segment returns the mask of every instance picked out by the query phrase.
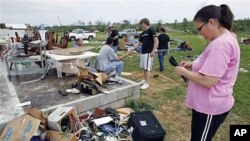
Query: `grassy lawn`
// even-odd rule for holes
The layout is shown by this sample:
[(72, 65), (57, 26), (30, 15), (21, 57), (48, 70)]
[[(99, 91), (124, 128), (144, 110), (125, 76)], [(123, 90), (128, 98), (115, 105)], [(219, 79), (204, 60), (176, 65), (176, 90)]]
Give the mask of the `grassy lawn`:
[[(181, 78), (177, 77), (173, 74), (173, 69), (168, 62), (168, 57), (165, 58), (166, 71), (162, 72), (159, 72), (159, 66), (157, 57), (155, 57), (151, 81), (151, 87), (147, 90), (141, 92), (141, 97), (138, 101), (140, 104), (149, 106), (153, 109), (156, 116), (162, 124), (165, 129), (167, 133), (166, 140), (171, 141), (188, 141), (190, 137), (191, 110), (186, 108), (184, 104), (186, 88), (187, 85), (183, 82)], [(229, 125), (234, 124), (250, 124), (250, 91), (249, 84), (250, 72), (244, 73), (240, 72), (234, 89), (235, 105), (231, 111), (225, 122), (219, 130), (215, 136), (214, 141), (229, 141)], [(193, 49), (193, 51), (187, 52), (178, 52), (172, 51), (171, 53), (176, 57), (178, 61), (185, 60), (187, 55), (195, 56), (199, 55), (203, 50), (206, 42), (201, 36), (197, 35), (186, 34), (178, 33), (169, 33), (171, 39), (178, 38), (187, 41)], [(134, 74), (130, 76), (125, 77), (135, 81), (139, 81), (143, 79), (143, 75), (139, 68), (139, 54), (131, 54), (125, 61), (124, 72), (131, 72)], [(241, 62), (240, 67), (245, 69), (250, 70), (250, 46), (241, 46)], [(97, 38), (90, 42), (91, 43), (85, 46), (93, 46), (96, 48), (92, 51), (98, 51), (101, 46), (101, 43), (95, 41), (103, 41), (105, 37), (103, 33), (98, 33)], [(122, 55), (122, 51), (118, 53)], [(243, 37), (243, 34), (238, 35)]]

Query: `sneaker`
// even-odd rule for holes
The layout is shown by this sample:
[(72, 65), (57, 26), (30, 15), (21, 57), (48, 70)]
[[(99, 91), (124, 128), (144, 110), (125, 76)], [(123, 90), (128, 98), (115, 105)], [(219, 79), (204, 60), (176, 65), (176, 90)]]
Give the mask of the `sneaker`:
[(144, 80), (143, 80), (138, 83), (141, 85), (142, 85), (147, 82)]
[(108, 77), (115, 77), (116, 76), (116, 72), (114, 71), (112, 71), (106, 75), (110, 76)]
[(149, 88), (149, 84), (148, 83), (144, 83), (140, 88), (140, 89), (144, 90), (148, 88)]

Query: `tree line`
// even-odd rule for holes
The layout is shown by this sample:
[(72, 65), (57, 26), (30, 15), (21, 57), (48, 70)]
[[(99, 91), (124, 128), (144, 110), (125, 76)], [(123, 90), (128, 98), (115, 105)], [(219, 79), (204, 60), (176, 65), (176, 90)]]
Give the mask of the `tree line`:
[[(64, 26), (65, 25), (59, 26), (57, 25), (44, 27), (46, 28), (45, 29), (50, 31), (57, 32), (69, 32), (73, 30), (73, 29), (80, 28), (85, 30), (92, 31), (98, 30), (100, 32), (104, 32), (106, 31), (108, 26), (111, 25), (111, 22), (106, 23), (100, 20), (99, 20), (94, 23), (88, 21), (88, 25), (83, 22), (79, 21), (76, 23), (70, 25)], [(161, 26), (162, 27), (168, 27), (166, 31), (170, 30), (182, 32), (186, 32), (196, 34), (198, 33), (194, 27), (193, 22), (186, 19), (187, 18), (182, 18), (184, 19), (180, 22), (176, 20), (172, 23), (165, 23), (161, 20), (160, 20), (156, 23), (152, 23), (151, 26), (154, 29), (158, 32)], [(235, 32), (239, 33), (245, 33), (249, 34), (250, 32), (250, 18), (244, 18), (246, 19), (242, 19), (236, 20), (234, 21), (232, 30)], [(132, 23), (132, 22), (128, 20), (124, 20), (121, 22), (112, 24), (118, 31), (120, 31), (127, 28), (134, 28), (140, 31), (139, 22), (135, 23), (137, 22)], [(34, 29), (39, 29), (39, 26), (35, 26)]]

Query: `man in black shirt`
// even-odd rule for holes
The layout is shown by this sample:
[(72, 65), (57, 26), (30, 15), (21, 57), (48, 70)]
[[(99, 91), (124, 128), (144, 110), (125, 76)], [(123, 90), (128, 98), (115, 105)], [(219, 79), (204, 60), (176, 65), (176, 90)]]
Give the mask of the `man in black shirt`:
[(112, 48), (113, 48), (116, 53), (119, 45), (119, 43), (118, 39), (119, 41), (118, 36), (118, 32), (114, 27), (110, 27), (111, 33), (111, 37), (113, 40), (113, 44)]
[(143, 31), (141, 34), (139, 39), (140, 43), (137, 47), (142, 46), (142, 52), (140, 60), (140, 66), (143, 70), (144, 68), (144, 80), (142, 80), (141, 85), (142, 83), (141, 89), (147, 89), (149, 86), (150, 71), (152, 70), (153, 60), (154, 57), (157, 49), (158, 47), (158, 40), (157, 36), (155, 32), (151, 27), (150, 29), (150, 23), (148, 19), (146, 18), (145, 18), (140, 21), (140, 27), (141, 27)]
[(166, 28), (161, 27), (160, 30), (160, 35), (158, 37), (159, 42), (158, 51), (158, 56), (160, 67), (160, 71), (164, 71), (164, 57), (167, 52), (168, 54), (168, 52), (170, 45), (170, 41), (169, 43), (170, 39), (169, 36), (166, 34), (164, 33), (166, 32), (165, 29)]

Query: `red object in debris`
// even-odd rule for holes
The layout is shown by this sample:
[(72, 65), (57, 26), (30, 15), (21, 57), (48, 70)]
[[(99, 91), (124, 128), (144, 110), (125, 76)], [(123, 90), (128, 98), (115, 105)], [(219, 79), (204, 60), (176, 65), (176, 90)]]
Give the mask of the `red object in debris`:
[(94, 118), (99, 118), (105, 116), (105, 111), (101, 109), (97, 108), (96, 109), (94, 113)]

